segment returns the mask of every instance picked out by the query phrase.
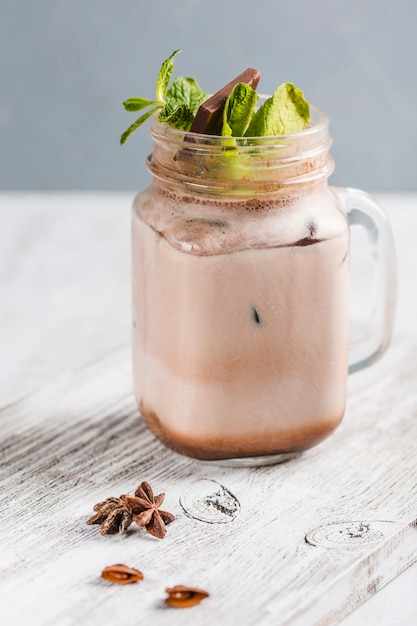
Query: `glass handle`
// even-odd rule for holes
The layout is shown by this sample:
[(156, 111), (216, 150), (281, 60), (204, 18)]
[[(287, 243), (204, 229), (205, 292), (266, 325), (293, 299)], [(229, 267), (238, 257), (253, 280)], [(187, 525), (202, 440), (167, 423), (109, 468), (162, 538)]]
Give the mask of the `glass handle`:
[(373, 260), (375, 281), (375, 297), (372, 306), (372, 313), (364, 334), (357, 340), (350, 340), (349, 349), (349, 373), (355, 372), (372, 364), (382, 356), (389, 344), (392, 335), (397, 291), (396, 258), (394, 243), (391, 228), (385, 211), (370, 195), (361, 190), (350, 188), (332, 188), (347, 215), (350, 226), (359, 225), (363, 227), (367, 234)]

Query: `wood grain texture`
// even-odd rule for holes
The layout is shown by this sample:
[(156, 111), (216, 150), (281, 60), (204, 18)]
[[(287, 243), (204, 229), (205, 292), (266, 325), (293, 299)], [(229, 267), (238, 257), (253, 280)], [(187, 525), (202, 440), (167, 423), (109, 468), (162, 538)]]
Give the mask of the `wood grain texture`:
[[(379, 364), (350, 378), (347, 413), (341, 426), (328, 440), (296, 459), (282, 465), (255, 469), (231, 469), (195, 462), (165, 449), (151, 434), (140, 419), (131, 392), (130, 350), (117, 350), (68, 375), (0, 411), (1, 457), (0, 616), (13, 624), (56, 625), (112, 624), (117, 619), (126, 625), (147, 622), (156, 626), (168, 624), (242, 624), (322, 626), (335, 624), (417, 559), (417, 532), (413, 525), (417, 516), (417, 389), (416, 343), (399, 336)], [(177, 515), (164, 540), (153, 539), (141, 529), (131, 529), (125, 538), (99, 535), (98, 527), (85, 525), (95, 503), (109, 496), (132, 492), (142, 480), (149, 480), (156, 493), (166, 491), (164, 508)], [(192, 482), (201, 478), (214, 479), (229, 489), (240, 500), (240, 512), (231, 523), (209, 524), (187, 517), (178, 502)], [(373, 543), (359, 548), (324, 548), (306, 543), (305, 534), (325, 524), (352, 520), (386, 520), (398, 523), (392, 533)], [(198, 606), (181, 611), (164, 606), (165, 588), (180, 584), (201, 587), (211, 595)], [(142, 583), (120, 587), (100, 579), (101, 569), (116, 562), (140, 569), (146, 577)]]

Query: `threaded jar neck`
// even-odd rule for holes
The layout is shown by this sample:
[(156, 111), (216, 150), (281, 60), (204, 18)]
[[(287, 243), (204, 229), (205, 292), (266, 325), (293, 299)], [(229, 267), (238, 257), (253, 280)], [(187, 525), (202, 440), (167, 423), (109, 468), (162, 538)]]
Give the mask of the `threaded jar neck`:
[(147, 159), (147, 167), (152, 174), (157, 185), (179, 185), (191, 192), (213, 195), (249, 196), (284, 192), (288, 193), (293, 188), (300, 193), (324, 187), (334, 168), (333, 160), (329, 153), (331, 142), (327, 115), (319, 109), (312, 107), (310, 127), (301, 132), (283, 136), (235, 138), (200, 134), (178, 130), (160, 121), (155, 117), (150, 131), (154, 142), (153, 151)]

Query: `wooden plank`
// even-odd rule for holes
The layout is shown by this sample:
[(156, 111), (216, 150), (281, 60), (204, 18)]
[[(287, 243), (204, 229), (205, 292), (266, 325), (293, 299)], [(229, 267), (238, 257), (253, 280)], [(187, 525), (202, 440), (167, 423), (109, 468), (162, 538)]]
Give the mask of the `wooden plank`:
[[(322, 444), (284, 465), (252, 469), (230, 469), (189, 460), (165, 449), (141, 422), (131, 394), (130, 350), (117, 350), (81, 369), (68, 374), (0, 412), (1, 450), (0, 540), (1, 612), (13, 624), (111, 624), (116, 618), (126, 623), (148, 622), (155, 626), (176, 623), (210, 625), (214, 623), (322, 625), (335, 624), (417, 559), (417, 533), (414, 524), (417, 514), (417, 457), (415, 449), (417, 438), (416, 343), (406, 337), (397, 339), (383, 359), (373, 367), (350, 377), (347, 414), (337, 432)], [(110, 495), (132, 492), (144, 478), (152, 484), (156, 492), (166, 491), (165, 507), (177, 516), (162, 542), (135, 528), (124, 537), (99, 535), (98, 527), (85, 525), (95, 503)], [(201, 478), (219, 482), (237, 498), (241, 509), (226, 523), (207, 523), (187, 516), (180, 503)], [(164, 588), (178, 584), (196, 585), (209, 591), (211, 597), (196, 607), (182, 612), (163, 606)], [(100, 579), (101, 568), (118, 562), (139, 568), (146, 576), (141, 584), (119, 587)], [(347, 541), (335, 541), (335, 523), (342, 523)], [(328, 525), (324, 530), (304, 538), (310, 532)]]

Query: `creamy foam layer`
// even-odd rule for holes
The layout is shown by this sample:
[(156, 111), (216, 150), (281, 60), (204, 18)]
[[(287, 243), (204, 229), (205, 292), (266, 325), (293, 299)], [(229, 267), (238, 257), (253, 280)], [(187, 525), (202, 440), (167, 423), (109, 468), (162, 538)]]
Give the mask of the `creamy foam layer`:
[(328, 190), (299, 196), (294, 192), (290, 197), (286, 194), (275, 194), (274, 199), (264, 194), (259, 197), (247, 199), (214, 197), (203, 196), (199, 203), (197, 194), (190, 195), (162, 185), (157, 195), (150, 187), (135, 199), (134, 210), (143, 220), (164, 237), (178, 250), (197, 255), (225, 254), (249, 248), (277, 247), (300, 244), (304, 245), (308, 242), (333, 238), (347, 228), (344, 216), (336, 210)]
[[(133, 217), (134, 339), (134, 372), (136, 397), (151, 428), (169, 445), (198, 458), (224, 458), (230, 455), (253, 456), (307, 448), (325, 436), (339, 423), (344, 410), (347, 367), (348, 229), (345, 221), (330, 202), (318, 198), (308, 206), (300, 199), (293, 203), (290, 211), (282, 204), (258, 203), (255, 209), (245, 203), (202, 205), (193, 209), (192, 216), (171, 199), (152, 200), (146, 191), (139, 214), (150, 223), (146, 224), (140, 219), (137, 205)], [(246, 216), (244, 229), (251, 234), (250, 247), (243, 249), (242, 214)], [(223, 245), (219, 244), (219, 232), (224, 232)], [(264, 247), (256, 248), (261, 238)], [(252, 209), (257, 217), (250, 219)]]

